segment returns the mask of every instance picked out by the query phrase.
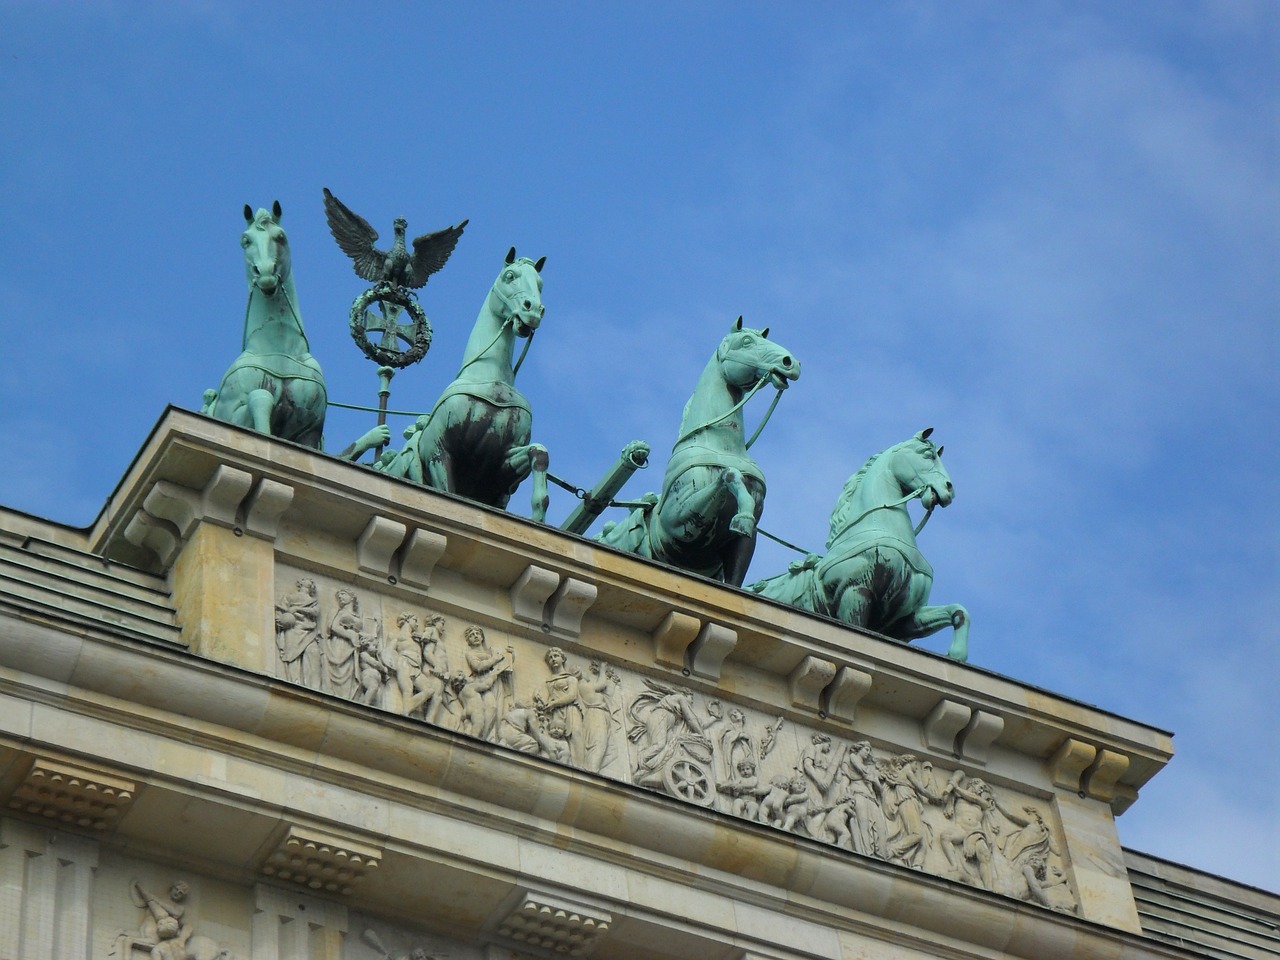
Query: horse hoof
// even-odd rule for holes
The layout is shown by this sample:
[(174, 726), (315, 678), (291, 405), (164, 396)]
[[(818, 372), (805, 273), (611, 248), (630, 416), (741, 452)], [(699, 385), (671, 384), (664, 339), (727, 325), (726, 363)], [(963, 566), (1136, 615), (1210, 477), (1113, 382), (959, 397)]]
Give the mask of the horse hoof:
[(730, 531), (735, 534), (748, 537), (754, 535), (756, 529), (754, 517), (747, 515), (737, 515), (732, 518), (729, 527)]

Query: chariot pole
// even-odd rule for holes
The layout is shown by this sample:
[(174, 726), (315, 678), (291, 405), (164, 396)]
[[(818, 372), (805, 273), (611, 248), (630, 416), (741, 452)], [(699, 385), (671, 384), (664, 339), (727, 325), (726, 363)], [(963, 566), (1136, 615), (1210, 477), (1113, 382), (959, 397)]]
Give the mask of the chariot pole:
[(582, 535), (611, 502), (636, 470), (646, 467), (650, 450), (648, 445), (642, 441), (633, 441), (624, 448), (615, 464), (590, 491), (576, 491), (582, 500), (562, 524), (560, 529)]

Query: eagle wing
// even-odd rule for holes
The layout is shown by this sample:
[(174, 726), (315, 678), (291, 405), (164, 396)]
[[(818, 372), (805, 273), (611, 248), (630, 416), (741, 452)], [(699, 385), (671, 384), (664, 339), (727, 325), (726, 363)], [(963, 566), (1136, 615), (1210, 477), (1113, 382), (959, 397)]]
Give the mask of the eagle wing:
[(413, 242), (414, 251), (408, 285), (415, 288), (423, 287), (431, 275), (441, 269), (449, 258), (469, 220), (464, 220), (460, 224), (415, 238)]
[(332, 235), (344, 253), (352, 258), (355, 273), (364, 280), (376, 283), (382, 279), (387, 254), (372, 246), (379, 236), (368, 222), (343, 204), (325, 187), (323, 191), (326, 216)]

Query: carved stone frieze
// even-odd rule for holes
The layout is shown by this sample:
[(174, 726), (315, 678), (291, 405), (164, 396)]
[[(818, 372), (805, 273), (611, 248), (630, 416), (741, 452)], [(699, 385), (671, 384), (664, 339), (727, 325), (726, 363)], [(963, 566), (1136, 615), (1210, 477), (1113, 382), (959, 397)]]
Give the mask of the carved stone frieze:
[[(278, 568), (276, 588), (276, 676), (313, 689), (664, 794), (688, 803), (1060, 911), (1075, 912), (1077, 903), (1050, 806), (987, 782), (960, 768), (936, 770), (928, 759), (846, 739), (599, 660), (588, 660), (528, 638), (529, 610), (513, 625), (483, 624), (426, 608), (423, 600)], [(922, 724), (923, 744), (966, 763), (982, 765), (1002, 720), (943, 699)], [(855, 670), (818, 661), (804, 663), (790, 676), (792, 699), (809, 710), (824, 708), (852, 717), (869, 681)], [(708, 630), (668, 618), (664, 628), (684, 655)]]

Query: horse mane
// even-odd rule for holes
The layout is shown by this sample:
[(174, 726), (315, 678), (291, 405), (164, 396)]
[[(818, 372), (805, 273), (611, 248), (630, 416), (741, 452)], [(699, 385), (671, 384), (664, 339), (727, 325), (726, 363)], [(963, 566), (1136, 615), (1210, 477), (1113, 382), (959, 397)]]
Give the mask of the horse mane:
[(836, 537), (844, 528), (852, 511), (851, 505), (855, 494), (872, 466), (883, 454), (890, 451), (886, 450), (871, 456), (846, 482), (831, 514), (828, 539), (826, 545), (827, 549), (831, 548)]

